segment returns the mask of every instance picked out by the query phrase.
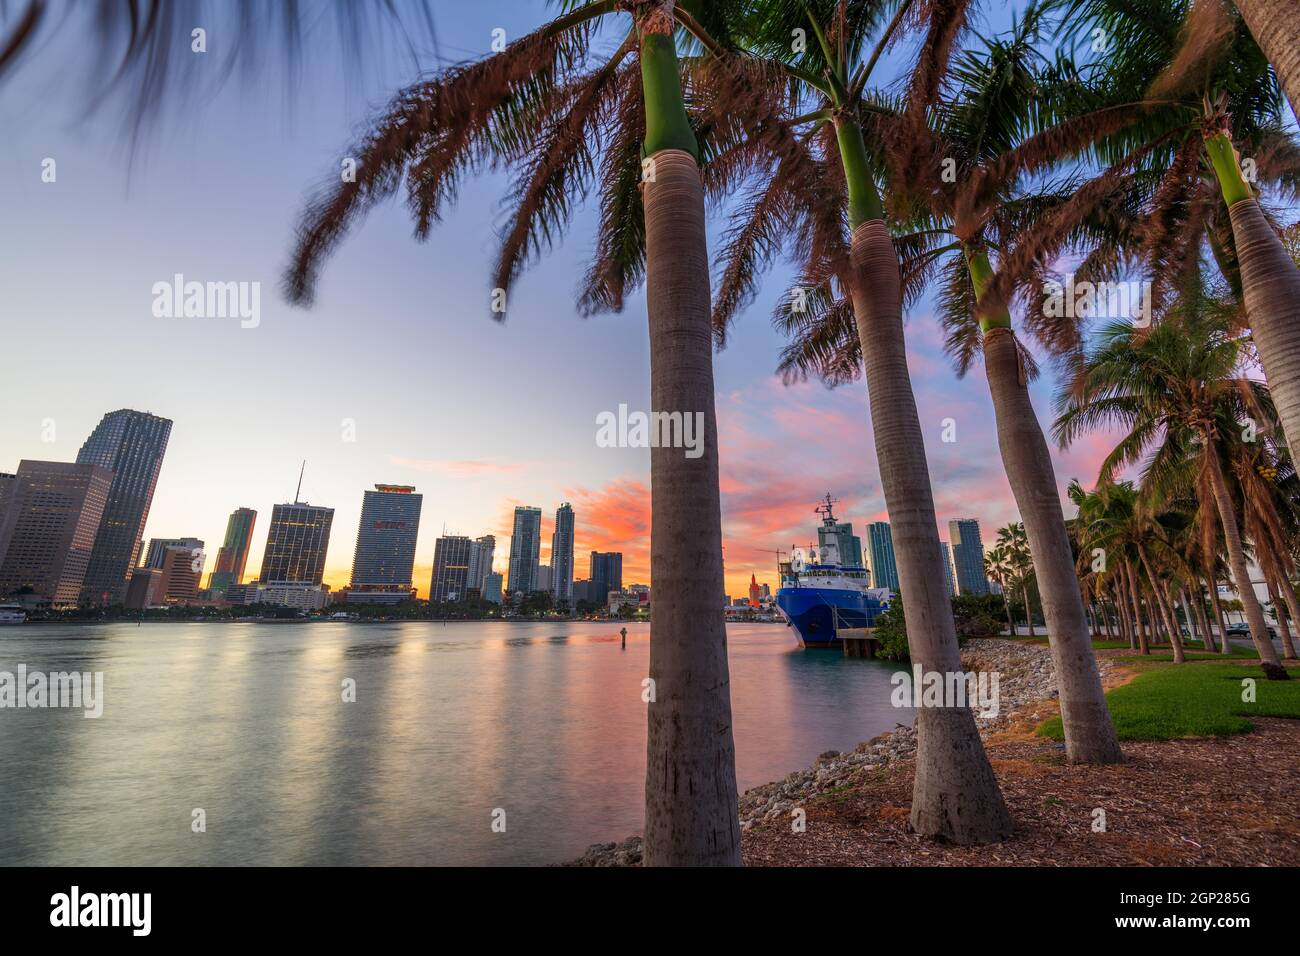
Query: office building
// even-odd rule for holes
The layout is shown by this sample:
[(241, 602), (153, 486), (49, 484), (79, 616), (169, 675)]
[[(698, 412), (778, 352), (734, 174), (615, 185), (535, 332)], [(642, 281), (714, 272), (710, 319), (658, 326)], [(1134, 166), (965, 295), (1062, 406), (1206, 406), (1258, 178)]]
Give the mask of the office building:
[(373, 489), (365, 491), (357, 535), (347, 600), (354, 603), (367, 601), (366, 595), (388, 595), (390, 601), (408, 600), (413, 596), (412, 577), (422, 499), (413, 486), (378, 484)]
[(553, 575), (551, 566), (538, 564), (534, 581), (534, 592), (544, 592), (548, 593), (552, 592), (552, 581)]
[(0, 521), (0, 596), (10, 596), (29, 587), (41, 602), (47, 601), (59, 607), (78, 603), (114, 478), (110, 470), (93, 465), (23, 460), (6, 492), (6, 506)]
[(112, 471), (112, 483), (82, 585), (82, 603), (109, 605), (123, 601), (129, 574), (137, 564), (144, 531), (173, 422), (167, 419), (129, 409), (122, 409), (106, 414), (80, 449), (76, 460), (77, 464), (98, 466)]
[(510, 593), (521, 593), (526, 594), (539, 589), (536, 582), (540, 551), (541, 509), (536, 507), (520, 506), (515, 508), (510, 550), (507, 586)]
[(486, 577), (492, 573), (495, 551), (495, 537), (491, 535), (484, 535), (474, 540), (471, 546), (467, 585), (467, 589), (472, 592), (476, 591), (482, 597), (486, 592)]
[(949, 531), (956, 586), (961, 595), (984, 595), (990, 593), (984, 567), (984, 554), (978, 521), (974, 519), (957, 519), (949, 522)]
[(603, 604), (607, 602), (609, 591), (622, 591), (622, 553), (616, 552), (605, 553), (593, 551), (590, 555), (590, 578), (594, 602)]
[(157, 538), (151, 539), (140, 566), (153, 569), (159, 569), (163, 568), (168, 552), (173, 549), (187, 550), (192, 558), (203, 558), (204, 541), (193, 537), (184, 538), (167, 539)]
[(503, 575), (493, 572), (486, 575), (484, 580), (483, 597), (488, 602), (501, 605), (503, 597)]
[(287, 583), (321, 585), (334, 513), (334, 509), (296, 501), (292, 503), (277, 504), (273, 508), (261, 568), (258, 580), (260, 584), (282, 584)]
[(437, 538), (435, 545), (434, 566), (431, 580), (429, 601), (435, 603), (456, 602), (466, 600), (470, 554), (473, 543), (467, 536), (452, 535)]
[(839, 556), (840, 563), (845, 566), (857, 568), (864, 567), (861, 539), (853, 534), (851, 522), (839, 522), (830, 527), (822, 526), (818, 527), (818, 542), (821, 548), (831, 543), (836, 545)]
[(253, 509), (242, 507), (231, 513), (228, 520), (223, 543), (219, 548), (214, 569), (208, 581), (209, 590), (223, 594), (230, 585), (242, 583), (245, 571), (257, 514)]
[(871, 556), (871, 581), (873, 587), (884, 588), (897, 592), (899, 588), (897, 569), (893, 544), (891, 526), (886, 522), (873, 522), (867, 527)]

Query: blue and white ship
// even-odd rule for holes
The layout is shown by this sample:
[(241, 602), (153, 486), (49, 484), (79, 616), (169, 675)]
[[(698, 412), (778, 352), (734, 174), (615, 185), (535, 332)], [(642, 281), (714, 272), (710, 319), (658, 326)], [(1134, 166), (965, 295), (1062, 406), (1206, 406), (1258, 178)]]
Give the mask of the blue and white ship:
[(806, 648), (840, 648), (841, 642), (837, 632), (843, 629), (874, 627), (878, 618), (895, 596), (887, 589), (870, 587), (870, 572), (860, 564), (841, 564), (840, 545), (840, 529), (832, 510), (833, 500), (828, 493), (824, 502), (814, 510), (823, 517), (818, 544), (793, 548), (790, 562), (779, 562), (780, 586), (776, 598), (777, 607), (795, 633), (800, 646)]

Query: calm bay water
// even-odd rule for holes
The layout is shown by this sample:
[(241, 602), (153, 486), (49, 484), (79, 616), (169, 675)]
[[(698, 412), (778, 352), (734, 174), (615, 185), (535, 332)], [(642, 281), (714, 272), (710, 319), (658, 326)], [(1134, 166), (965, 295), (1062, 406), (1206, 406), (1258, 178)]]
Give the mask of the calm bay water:
[[(167, 624), (84, 626), (27, 625), (0, 629), (0, 671), (103, 671), (104, 716), (87, 720), (79, 710), (0, 710), (0, 864), (78, 865), (244, 864), (321, 865), (543, 864), (577, 856), (591, 843), (623, 838), (641, 829), (646, 717), (640, 687), (648, 666), (648, 625), (629, 625), (627, 649), (619, 648), (618, 625), (595, 623), (413, 623)], [(781, 624), (728, 626), (739, 784), (742, 790), (809, 765), (824, 750), (850, 748), (912, 716), (889, 705), (891, 665), (794, 648), (791, 632)], [(356, 680), (356, 702), (342, 702), (342, 681)], [(206, 833), (190, 830), (195, 808), (206, 812)], [(505, 810), (505, 833), (492, 832), (493, 812)]]

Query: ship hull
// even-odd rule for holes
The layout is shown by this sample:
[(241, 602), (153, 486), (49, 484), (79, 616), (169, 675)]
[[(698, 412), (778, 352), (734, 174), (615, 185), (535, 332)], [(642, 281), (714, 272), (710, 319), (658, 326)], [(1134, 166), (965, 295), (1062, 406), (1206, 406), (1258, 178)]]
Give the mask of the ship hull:
[(874, 627), (878, 616), (884, 609), (879, 601), (857, 590), (811, 587), (788, 587), (778, 590), (776, 601), (778, 608), (795, 634), (799, 646), (805, 648), (840, 648), (841, 642), (836, 633), (837, 628), (855, 628)]

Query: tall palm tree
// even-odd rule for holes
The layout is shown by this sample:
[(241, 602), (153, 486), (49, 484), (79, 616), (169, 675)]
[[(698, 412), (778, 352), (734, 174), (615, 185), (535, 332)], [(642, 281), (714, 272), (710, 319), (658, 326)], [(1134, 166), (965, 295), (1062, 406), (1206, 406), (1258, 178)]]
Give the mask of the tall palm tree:
[[(356, 218), (405, 183), (418, 237), (425, 237), (465, 174), (493, 167), (510, 168), (517, 184), (494, 278), (496, 304), (508, 303), (508, 287), (521, 269), (561, 232), (599, 167), (602, 179), (602, 224), (588, 297), (620, 307), (625, 287), (620, 278), (643, 263), (651, 349), (651, 403), (654, 410), (704, 416), (704, 454), (694, 459), (666, 446), (651, 450), (651, 572), (657, 598), (651, 626), (650, 674), (655, 691), (648, 710), (645, 847), (647, 865), (737, 865), (741, 856), (725, 627), (716, 602), (723, 590), (718, 455), (713, 383), (708, 266), (699, 142), (685, 111), (675, 33), (680, 27), (709, 45), (727, 28), (704, 3), (667, 0), (569, 0), (558, 18), (482, 60), (445, 71), (398, 94), (359, 146), (356, 183), (332, 183), (307, 211), (285, 282), (292, 301), (310, 303), (320, 266)], [(624, 14), (632, 20), (620, 44), (603, 61), (591, 52), (596, 24)]]
[[(1239, 432), (1247, 419), (1267, 420), (1268, 388), (1241, 375), (1242, 340), (1228, 335), (1216, 319), (1185, 300), (1179, 309), (1169, 311), (1151, 330), (1135, 329), (1131, 323), (1117, 322), (1104, 326), (1074, 381), (1062, 386), (1055, 432), (1063, 447), (1085, 431), (1102, 425), (1118, 425), (1128, 432), (1101, 465), (1103, 482), (1122, 467), (1144, 461), (1144, 484), (1157, 496), (1185, 479), (1189, 466), (1196, 467), (1205, 506), (1214, 508), (1224, 534), (1233, 581), (1241, 598), (1266, 676), (1274, 680), (1287, 680), (1268, 635), (1261, 608), (1250, 583), (1239, 517), (1225, 478), (1221, 436)], [(1141, 562), (1150, 575), (1149, 561)]]
[[(1114, 762), (1122, 759), (1099, 677), (1048, 446), (1028, 393), (1035, 363), (1013, 329), (1010, 308), (981, 296), (993, 276), (990, 250), (1014, 248), (1020, 234), (1070, 201), (1070, 190), (1035, 184), (1018, 189), (1022, 180), (1081, 149), (1094, 136), (1129, 122), (1140, 106), (1123, 105), (1075, 114), (1070, 88), (1076, 78), (1057, 64), (1043, 64), (1036, 47), (1039, 15), (1032, 7), (1004, 40), (983, 40), (983, 51), (963, 51), (950, 72), (961, 88), (953, 98), (937, 103), (931, 123), (918, 127), (901, 107), (876, 97), (865, 130), (869, 151), (885, 159), (890, 207), (902, 210), (908, 232), (901, 237), (904, 295), (912, 298), (932, 275), (941, 276), (948, 344), (963, 375), (981, 351), (994, 405), (1001, 457), (1026, 525), (1061, 691), (1068, 756), (1072, 762)], [(793, 339), (781, 365), (788, 378), (815, 372), (833, 385), (853, 377), (862, 363), (863, 341), (852, 324), (852, 310), (836, 299), (829, 280), (808, 296), (783, 299), (776, 320)], [(1027, 317), (1032, 331), (1055, 348), (1072, 348), (1078, 340), (1071, 319), (1049, 322), (1041, 309)], [(1047, 260), (1075, 240), (1107, 231), (1110, 224), (1095, 216), (1040, 243), (1038, 259)], [(1037, 306), (1042, 275), (1037, 265), (1024, 276), (1025, 299)], [(816, 262), (805, 265), (804, 279), (817, 277)], [(737, 226), (741, 239), (751, 231)]]
[[(887, 0), (753, 0), (733, 33), (752, 57), (784, 67), (782, 79), (793, 78), (795, 101), (810, 108), (787, 124), (805, 128), (754, 203), (760, 226), (741, 237), (737, 268), (723, 270), (714, 325), (721, 331), (744, 295), (756, 263), (781, 243), (772, 239), (793, 220), (804, 220), (820, 280), (833, 277), (847, 294), (860, 342), (882, 488), (892, 528), (911, 659), (929, 673), (960, 671), (960, 654), (942, 565), (934, 503), (920, 423), (908, 369), (902, 320), (903, 290), (898, 253), (886, 222), (878, 175), (886, 160), (869, 150), (863, 127), (869, 107), (862, 94), (877, 62), (912, 7), (910, 0), (898, 3), (891, 18)], [(911, 813), (912, 827), (919, 833), (961, 843), (989, 842), (1009, 835), (1011, 821), (969, 709), (921, 708), (916, 717), (918, 752)], [(964, 26), (967, 1), (916, 4), (926, 31), (906, 96), (913, 122), (923, 127), (925, 112), (936, 97), (954, 41)], [(803, 187), (819, 196), (811, 212), (792, 213), (789, 197), (799, 195), (799, 178), (791, 170), (820, 168), (827, 174)], [(799, 143), (819, 145), (821, 162), (804, 160)], [(800, 34), (810, 37), (805, 48), (790, 41)], [(850, 240), (843, 240), (845, 214)]]
[[(1270, 0), (1232, 0), (1273, 69), (1296, 116), (1300, 118), (1300, 5), (1274, 2)], [(1198, 0), (1199, 4), (1210, 7), (1223, 0)]]
[(1015, 580), (1020, 588), (1025, 608), (1026, 620), (1031, 638), (1035, 636), (1031, 603), (1029, 595), (1029, 584), (1034, 572), (1034, 563), (1024, 523), (1013, 522), (997, 530), (997, 545), (1001, 548), (1005, 549), (1015, 573)]
[[(1283, 198), (1296, 198), (1300, 150), (1282, 123), (1282, 93), (1267, 59), (1243, 22), (1223, 3), (1186, 0), (1052, 0), (1066, 9), (1062, 33), (1099, 28), (1108, 46), (1093, 64), (1110, 96), (1124, 102), (1145, 93), (1160, 105), (1141, 122), (1104, 139), (1097, 151), (1111, 177), (1138, 168), (1160, 175), (1140, 227), (1148, 247), (1144, 258), (1158, 287), (1172, 288), (1195, 264), (1202, 234), (1240, 288), (1261, 365), (1272, 390), (1284, 434), (1300, 434), (1300, 271), (1289, 256), (1254, 187), (1272, 182), (1282, 187)], [(1106, 193), (1099, 179), (1096, 187), (1085, 192)], [(1244, 170), (1242, 152), (1250, 159)]]
[(1016, 576), (1011, 555), (1008, 549), (1000, 544), (991, 549), (986, 555), (986, 573), (999, 585), (1004, 601), (1004, 607), (1007, 618), (1009, 636), (1015, 637), (1016, 629), (1012, 615), (1008, 595)]

